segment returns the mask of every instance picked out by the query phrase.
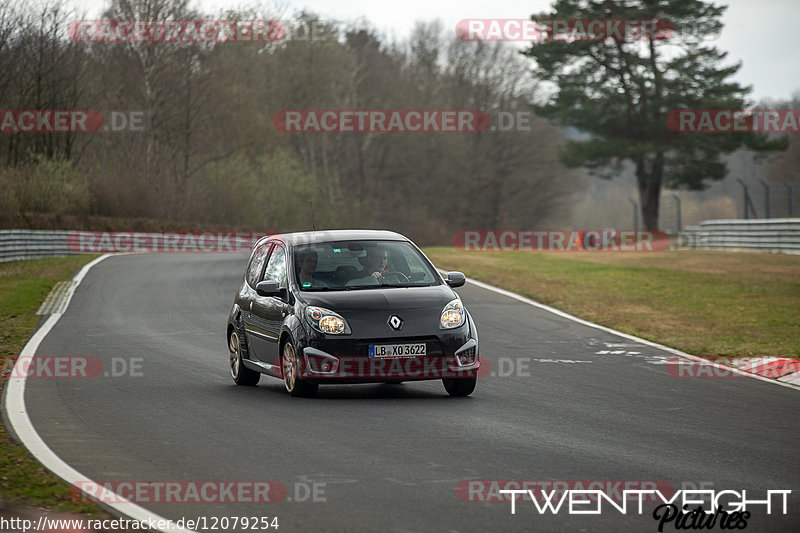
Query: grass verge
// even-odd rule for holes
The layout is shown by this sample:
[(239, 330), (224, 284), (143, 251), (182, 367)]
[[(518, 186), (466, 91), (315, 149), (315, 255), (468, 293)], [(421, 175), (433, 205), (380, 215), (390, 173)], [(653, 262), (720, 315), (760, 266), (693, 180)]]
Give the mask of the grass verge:
[(800, 354), (800, 256), (761, 253), (682, 250), (643, 253), (605, 252), (534, 253), (530, 252), (465, 252), (443, 247), (427, 248), (426, 253), (439, 268), (464, 271), (467, 276), (516, 292), (584, 319), (678, 349), (691, 354), (712, 358), (721, 357), (773, 356), (796, 357)]
[[(95, 255), (74, 256), (0, 263), (0, 376), (0, 394), (4, 393), (6, 376), (28, 339), (36, 328), (40, 317), (35, 313), (56, 282), (70, 279), (78, 269), (98, 256)], [(75, 502), (70, 499), (69, 485), (50, 473), (28, 454), (27, 450), (13, 441), (4, 425), (0, 421), (0, 499), (7, 504), (59, 511), (81, 513), (90, 517), (111, 517), (96, 505), (89, 503)]]

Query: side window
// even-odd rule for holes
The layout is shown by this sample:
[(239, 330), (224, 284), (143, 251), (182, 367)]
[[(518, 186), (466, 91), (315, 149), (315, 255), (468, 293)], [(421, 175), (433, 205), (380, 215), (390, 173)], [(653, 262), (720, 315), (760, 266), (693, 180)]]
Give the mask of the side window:
[(261, 244), (254, 252), (251, 258), (250, 263), (246, 272), (245, 277), (248, 284), (254, 287), (257, 283), (265, 261), (269, 248), (269, 244)]
[(286, 254), (285, 249), (281, 246), (276, 246), (269, 257), (264, 277), (265, 280), (273, 280), (278, 281), (281, 288), (287, 288)]

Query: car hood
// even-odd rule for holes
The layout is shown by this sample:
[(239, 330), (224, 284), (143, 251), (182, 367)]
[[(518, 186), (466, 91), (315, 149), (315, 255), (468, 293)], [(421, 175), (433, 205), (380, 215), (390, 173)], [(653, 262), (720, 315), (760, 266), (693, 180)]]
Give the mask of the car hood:
[(337, 291), (303, 292), (300, 299), (309, 305), (323, 307), (339, 313), (357, 313), (375, 311), (393, 311), (429, 308), (439, 314), (446, 304), (458, 296), (448, 285), (438, 285), (427, 287), (410, 287), (359, 289), (344, 291)]

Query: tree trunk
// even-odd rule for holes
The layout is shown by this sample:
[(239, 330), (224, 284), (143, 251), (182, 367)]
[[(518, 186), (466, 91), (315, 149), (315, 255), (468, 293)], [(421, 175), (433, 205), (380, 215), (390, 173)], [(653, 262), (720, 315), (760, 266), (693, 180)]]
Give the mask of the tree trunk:
[(663, 153), (657, 152), (654, 158), (650, 169), (645, 169), (646, 165), (645, 161), (638, 161), (636, 164), (636, 170), (642, 218), (645, 230), (654, 231), (658, 230), (660, 194), (663, 175), (663, 168), (664, 162)]

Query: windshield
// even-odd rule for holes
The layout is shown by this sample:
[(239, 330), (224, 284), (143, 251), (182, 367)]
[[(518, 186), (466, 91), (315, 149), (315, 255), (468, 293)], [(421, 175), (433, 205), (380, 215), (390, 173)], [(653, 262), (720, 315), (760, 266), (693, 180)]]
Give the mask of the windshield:
[(440, 278), (423, 255), (407, 241), (342, 241), (300, 246), (294, 248), (294, 270), (295, 280), (302, 290), (344, 290), (392, 287), (428, 286), (440, 283)]

